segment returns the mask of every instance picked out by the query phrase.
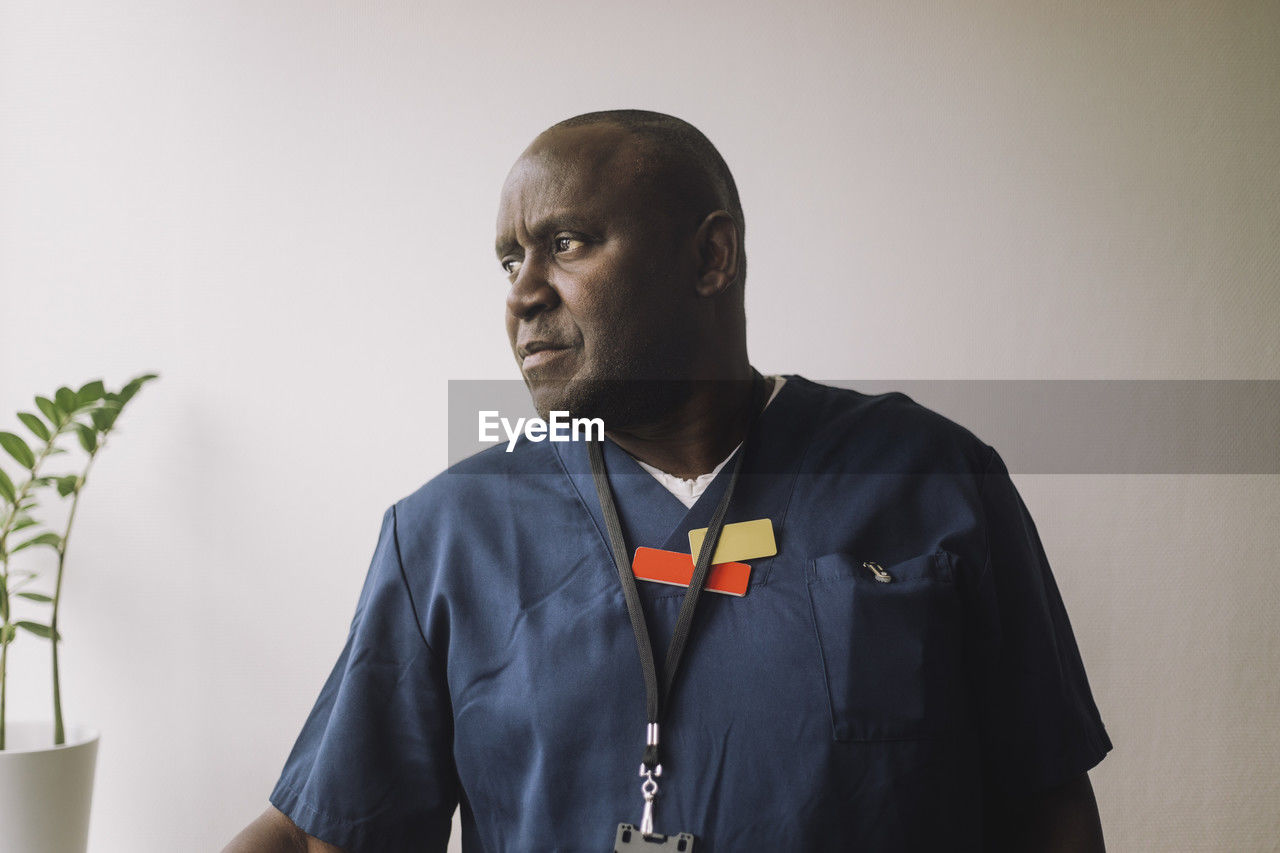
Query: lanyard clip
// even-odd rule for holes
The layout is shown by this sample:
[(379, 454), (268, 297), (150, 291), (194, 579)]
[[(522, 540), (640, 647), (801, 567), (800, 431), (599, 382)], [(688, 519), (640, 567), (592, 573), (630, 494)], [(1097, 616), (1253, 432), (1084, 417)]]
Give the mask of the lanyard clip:
[(659, 723), (651, 722), (646, 725), (646, 742), (645, 759), (640, 763), (639, 774), (644, 780), (641, 786), (641, 791), (644, 801), (644, 808), (639, 830), (644, 837), (654, 835), (653, 824), (653, 804), (659, 789), (655, 778), (662, 775), (662, 766), (657, 760), (659, 741)]
[(642, 835), (649, 836), (654, 835), (653, 824), (653, 811), (654, 801), (658, 792), (658, 785), (655, 778), (662, 775), (662, 768), (660, 764), (651, 768), (642, 763), (640, 767), (639, 775), (645, 779), (641, 786), (641, 792), (644, 799), (644, 808), (639, 829)]

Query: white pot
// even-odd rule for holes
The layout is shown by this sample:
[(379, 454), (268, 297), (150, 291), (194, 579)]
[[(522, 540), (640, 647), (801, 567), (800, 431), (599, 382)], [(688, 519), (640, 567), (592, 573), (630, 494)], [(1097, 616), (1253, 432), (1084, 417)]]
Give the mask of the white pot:
[(18, 722), (6, 724), (6, 749), (0, 752), (0, 849), (17, 853), (85, 853), (86, 848), (99, 732), (85, 727), (67, 727), (65, 745), (53, 747), (52, 722)]

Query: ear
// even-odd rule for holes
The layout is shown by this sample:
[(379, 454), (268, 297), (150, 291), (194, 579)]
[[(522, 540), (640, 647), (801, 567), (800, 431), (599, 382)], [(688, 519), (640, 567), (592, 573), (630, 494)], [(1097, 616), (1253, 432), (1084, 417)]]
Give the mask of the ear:
[(717, 296), (727, 290), (738, 278), (740, 262), (740, 248), (739, 229), (732, 215), (723, 210), (717, 210), (708, 215), (701, 224), (695, 237), (695, 245), (699, 254), (699, 276), (697, 290), (698, 296), (709, 297)]

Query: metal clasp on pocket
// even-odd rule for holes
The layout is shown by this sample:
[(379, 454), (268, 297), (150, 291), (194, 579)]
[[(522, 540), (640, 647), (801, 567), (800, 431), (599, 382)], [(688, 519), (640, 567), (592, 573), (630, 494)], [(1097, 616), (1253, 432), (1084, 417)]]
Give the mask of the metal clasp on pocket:
[(865, 561), (861, 564), (871, 571), (876, 581), (883, 583), (888, 583), (893, 579), (878, 563), (871, 561)]

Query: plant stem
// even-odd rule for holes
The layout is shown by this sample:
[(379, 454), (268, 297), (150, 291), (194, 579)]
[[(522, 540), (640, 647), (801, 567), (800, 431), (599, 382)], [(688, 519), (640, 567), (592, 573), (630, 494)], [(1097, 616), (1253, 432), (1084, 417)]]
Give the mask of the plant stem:
[(104, 440), (89, 457), (74, 494), (66, 526), (58, 551), (58, 562), (50, 623), (51, 633), (54, 727), (54, 745), (61, 745), (66, 741), (61, 703), (59, 659), (58, 652), (59, 643), (58, 620), (66, 551), (81, 494), (97, 454), (105, 444)]
[[(0, 581), (3, 581), (3, 589), (0, 593), (0, 613), (3, 617), (0, 621), (0, 752), (5, 749), (5, 713), (7, 658), (10, 616), (10, 606), (8, 582), (8, 554), (0, 546)], [(16, 504), (11, 515), (17, 515)]]
[[(58, 428), (41, 451), (30, 470), (30, 476), (22, 485), (15, 499), (13, 512), (9, 514), (0, 530), (0, 553), (5, 553), (4, 548), (6, 541), (11, 530), (22, 510), (22, 504), (36, 480), (41, 466), (53, 449), (55, 441), (63, 433), (63, 428)], [(7, 561), (5, 568), (7, 573)]]
[(54, 746), (65, 744), (65, 736), (61, 708), (60, 683), (60, 676), (58, 656), (58, 642), (55, 634), (52, 644), (53, 701), (55, 717), (54, 738)]
[[(5, 750), (5, 708), (7, 681), (6, 679), (8, 642), (2, 642), (0, 646), (0, 751)], [(6, 636), (0, 639), (7, 638), (7, 619), (5, 629), (0, 629)]]
[(52, 451), (57, 438), (62, 434), (64, 427), (56, 427), (54, 431), (32, 466), (29, 477), (21, 487), (14, 501), (12, 511), (8, 514), (0, 528), (0, 554), (5, 555), (0, 567), (0, 576), (4, 581), (4, 596), (3, 609), (5, 617), (0, 626), (0, 751), (5, 748), (6, 696), (7, 692), (7, 655), (9, 642), (2, 642), (10, 637), (10, 608), (8, 584), (8, 553), (5, 546), (9, 535), (22, 510), (22, 505), (37, 478), (39, 468)]
[[(58, 439), (74, 422), (74, 413), (61, 424), (54, 424), (54, 430), (32, 465), (28, 479), (22, 484), (14, 501), (12, 510), (0, 527), (0, 554), (5, 555), (0, 567), (0, 576), (5, 580), (3, 609), (5, 615), (0, 631), (0, 641), (10, 635), (10, 608), (8, 584), (8, 553), (5, 547), (8, 537), (22, 510), (22, 505), (36, 481), (41, 466), (52, 452)], [(0, 642), (0, 750), (5, 749), (5, 702), (7, 690), (7, 660), (8, 642)], [(56, 638), (54, 642), (55, 704), (58, 705), (56, 675)], [(59, 584), (61, 576), (61, 559), (60, 555)]]

